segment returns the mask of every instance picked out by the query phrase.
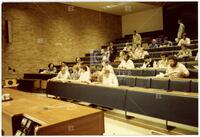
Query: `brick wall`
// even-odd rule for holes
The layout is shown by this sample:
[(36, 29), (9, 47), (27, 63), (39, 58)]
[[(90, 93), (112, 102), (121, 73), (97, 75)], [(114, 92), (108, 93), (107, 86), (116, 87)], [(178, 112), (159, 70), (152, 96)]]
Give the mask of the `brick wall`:
[[(119, 16), (108, 14), (86, 9), (75, 7), (71, 7), (68, 5), (60, 3), (3, 3), (2, 10), (2, 57), (3, 61), (2, 63), (3, 71), (2, 69), (3, 78), (16, 77), (22, 77), (23, 73), (32, 72), (38, 72), (38, 68), (46, 68), (47, 64), (51, 62), (55, 64), (60, 64), (61, 61), (74, 61), (75, 57), (84, 56), (85, 53), (89, 53), (92, 49), (101, 48), (99, 47), (107, 42), (121, 37), (121, 17)], [(12, 38), (12, 43), (8, 45), (5, 41), (5, 20), (9, 20), (11, 22)], [(8, 70), (8, 66), (16, 69), (16, 73)]]

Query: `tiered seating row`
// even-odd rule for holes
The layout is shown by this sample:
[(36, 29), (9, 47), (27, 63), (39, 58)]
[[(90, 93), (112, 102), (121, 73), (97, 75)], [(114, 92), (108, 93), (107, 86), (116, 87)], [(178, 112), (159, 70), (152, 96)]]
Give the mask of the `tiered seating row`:
[(187, 93), (187, 94), (180, 92), (164, 92), (157, 89), (149, 89), (134, 87), (108, 87), (97, 85), (90, 85), (78, 83), (70, 82), (66, 83), (56, 82), (48, 82), (47, 89), (46, 93), (52, 95), (59, 96), (63, 98), (69, 98), (81, 101), (84, 101), (103, 106), (115, 108), (127, 111), (144, 115), (158, 118), (163, 119), (170, 121), (177, 122), (194, 126), (198, 126), (198, 95), (195, 93)]
[(127, 86), (132, 87), (140, 87), (147, 88), (160, 89), (164, 89), (166, 91), (174, 91), (191, 92), (198, 92), (198, 81), (196, 78), (195, 80), (189, 79), (176, 79), (162, 78), (148, 77), (144, 77), (126, 76), (118, 76), (119, 85)]
[[(160, 73), (165, 73), (166, 70), (164, 69), (114, 69), (115, 74), (117, 75), (121, 75), (134, 76), (155, 76)], [(190, 77), (188, 78), (198, 78), (198, 70), (194, 69), (188, 69), (190, 73)]]
[[(171, 50), (169, 51), (162, 51), (150, 52), (149, 54), (151, 58), (159, 58), (161, 53), (164, 53), (170, 55), (174, 55), (178, 53), (180, 51), (178, 50), (172, 50), (174, 51)], [(102, 55), (100, 54), (95, 54), (97, 53), (93, 54), (88, 54), (84, 57), (81, 57), (81, 60), (84, 61), (90, 61), (91, 59), (91, 61), (95, 60), (99, 61), (97, 60), (102, 60)], [(192, 49), (192, 56), (196, 56), (196, 55), (198, 51), (198, 49)]]
[[(145, 49), (149, 52), (152, 52), (165, 51), (179, 50), (182, 48), (179, 46), (173, 46), (169, 47), (162, 47), (151, 49), (147, 48), (149, 49)], [(118, 53), (122, 50), (123, 50), (123, 49), (125, 46), (125, 44), (121, 44), (119, 45), (115, 45), (116, 48)], [(197, 49), (198, 47), (198, 45), (196, 44), (190, 44), (188, 47), (191, 49)], [(97, 55), (101, 55), (100, 50), (95, 50), (94, 49), (93, 54)], [(89, 56), (92, 55), (90, 54), (92, 53), (88, 53), (84, 55)]]

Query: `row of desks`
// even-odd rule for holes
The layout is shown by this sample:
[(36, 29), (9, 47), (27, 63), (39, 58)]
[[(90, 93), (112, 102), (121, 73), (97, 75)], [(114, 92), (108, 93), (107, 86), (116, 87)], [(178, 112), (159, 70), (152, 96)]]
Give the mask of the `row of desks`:
[[(156, 69), (152, 68), (144, 69), (140, 68), (130, 69), (122, 69), (114, 68), (114, 71), (116, 75), (122, 75), (137, 76), (155, 76), (160, 73), (165, 73), (166, 71), (166, 69)], [(196, 69), (188, 69), (190, 73), (190, 77), (188, 78), (198, 78), (198, 70)]]
[[(160, 73), (165, 73), (166, 69), (156, 69), (152, 68), (144, 69), (139, 68), (133, 69), (121, 69), (115, 68), (114, 70), (116, 75), (121, 75), (138, 76), (155, 76)], [(52, 78), (56, 76), (58, 74), (47, 74), (31, 73), (25, 73), (24, 75), (24, 79), (38, 79), (47, 80)], [(190, 73), (190, 78), (198, 78), (198, 70), (194, 69), (189, 69)]]
[(74, 82), (68, 82), (64, 83), (58, 82), (48, 82), (46, 94), (49, 94), (57, 96), (69, 98), (81, 101), (84, 101), (103, 106), (115, 108), (122, 110), (140, 114), (144, 115), (158, 118), (166, 120), (190, 125), (198, 127), (198, 93), (186, 93), (173, 91), (171, 92), (162, 92), (165, 90), (148, 89), (136, 87), (127, 87), (123, 86), (117, 87), (110, 87), (94, 84), (85, 84), (73, 81)]
[(174, 91), (191, 92), (198, 92), (198, 79), (191, 79), (175, 78), (171, 79), (167, 77), (161, 78), (154, 77), (148, 76), (150, 77), (138, 76), (131, 76), (123, 75), (119, 75), (117, 76), (119, 84), (120, 85), (132, 87), (137, 87), (150, 88), (159, 89), (163, 89), (167, 91)]

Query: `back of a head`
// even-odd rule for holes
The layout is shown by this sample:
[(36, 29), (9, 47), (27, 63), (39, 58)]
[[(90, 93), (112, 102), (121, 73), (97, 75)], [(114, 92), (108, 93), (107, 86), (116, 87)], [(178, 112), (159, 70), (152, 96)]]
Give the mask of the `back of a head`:
[(54, 67), (54, 64), (53, 63), (49, 63), (48, 66), (49, 69), (51, 65)]
[(146, 59), (150, 59), (150, 56), (149, 55), (145, 55), (144, 57), (144, 61)]
[(168, 60), (172, 60), (177, 61), (177, 57), (173, 55), (169, 55), (168, 58)]
[(182, 35), (183, 37), (187, 37), (187, 33), (183, 33)]
[(87, 68), (84, 64), (81, 68), (85, 71), (87, 71)]

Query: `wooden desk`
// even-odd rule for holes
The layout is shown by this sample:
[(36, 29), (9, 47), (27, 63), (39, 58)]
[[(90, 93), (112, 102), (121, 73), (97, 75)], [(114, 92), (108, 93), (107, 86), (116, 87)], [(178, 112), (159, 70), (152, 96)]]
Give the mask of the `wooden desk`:
[(3, 93), (9, 93), (13, 99), (12, 101), (2, 102), (2, 119), (3, 123), (2, 127), (5, 135), (13, 135), (13, 128), (15, 123), (13, 123), (13, 117), (18, 115), (22, 115), (42, 125), (35, 129), (35, 135), (102, 135), (104, 132), (104, 116), (103, 111), (75, 104), (52, 99), (30, 93), (22, 92), (21, 91), (7, 88), (3, 88)]

